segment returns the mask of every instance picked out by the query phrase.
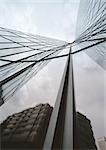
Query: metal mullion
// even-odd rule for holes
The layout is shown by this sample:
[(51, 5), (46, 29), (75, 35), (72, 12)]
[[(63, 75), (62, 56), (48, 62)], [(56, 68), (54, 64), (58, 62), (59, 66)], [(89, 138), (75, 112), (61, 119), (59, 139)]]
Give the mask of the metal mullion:
[[(17, 32), (14, 30), (12, 31), (11, 29), (11, 31), (7, 29), (4, 30), (7, 32), (12, 33), (12, 34), (17, 36), (19, 38), (20, 37), (24, 39), (27, 39), (29, 41), (34, 42), (32, 41), (26, 37), (21, 36), (14, 32)], [(4, 29), (4, 28), (3, 27), (3, 29)], [(21, 33), (21, 32), (20, 31), (20, 33)], [(23, 34), (23, 33), (22, 32), (22, 34)]]
[[(4, 91), (7, 87), (8, 89), (11, 84), (13, 84), (17, 81), (16, 80), (18, 80), (17, 78), (15, 81), (14, 83), (14, 78), (13, 80), (12, 78), (11, 83), (10, 85), (9, 83), (8, 81), (6, 84), (6, 88), (5, 86)], [(22, 66), (13, 66), (17, 68), (15, 71), (16, 74), (16, 70), (20, 68), (23, 69), (23, 68), (28, 66), (29, 65), (26, 65)], [(7, 71), (11, 73), (12, 73), (12, 69), (10, 70)], [(8, 77), (7, 75), (6, 79)], [(20, 63), (19, 65), (21, 65)], [(14, 69), (14, 68), (13, 67), (13, 69)], [(4, 72), (4, 74), (5, 74), (5, 73)], [(11, 74), (10, 73), (10, 75), (11, 75)]]
[[(31, 50), (29, 50), (18, 52), (6, 55), (4, 55), (0, 56), (0, 58), (9, 56), (16, 55), (21, 53), (31, 52), (36, 50), (33, 49)], [(27, 53), (27, 54), (28, 54), (29, 53)]]
[[(32, 67), (39, 61), (35, 62), (24, 68), (12, 75), (3, 80), (2, 80), (0, 84), (2, 85), (11, 80), (18, 76), (31, 67)], [(55, 52), (59, 50), (55, 50), (55, 51), (47, 55), (40, 59), (42, 62), (43, 60), (44, 59), (49, 56), (55, 53), (57, 53)], [(17, 60), (16, 62), (18, 62)], [(15, 63), (15, 62), (14, 61), (14, 63)]]
[[(24, 59), (19, 59), (18, 62), (20, 62), (22, 60), (30, 58), (30, 57), (38, 55), (43, 53), (44, 52), (40, 52), (35, 54), (22, 58)], [(0, 68), (1, 68), (14, 64), (12, 63), (16, 63), (16, 60), (15, 62), (11, 62), (7, 64), (0, 66)]]
[[(17, 44), (21, 46), (19, 47), (14, 47), (12, 48), (17, 48), (26, 47), (31, 49), (34, 50), (34, 49), (30, 47), (31, 45), (30, 46), (26, 46), (22, 44), (19, 42), (17, 42), (13, 40), (6, 38), (8, 37), (0, 36), (3, 38)], [(1, 48), (1, 50), (6, 49), (13, 49), (11, 48)], [(37, 48), (36, 50), (38, 50)], [(35, 44), (35, 46), (36, 46), (36, 45)]]
[(17, 48), (23, 48), (25, 46), (15, 46), (17, 47), (12, 47), (0, 48), (0, 50), (4, 50)]

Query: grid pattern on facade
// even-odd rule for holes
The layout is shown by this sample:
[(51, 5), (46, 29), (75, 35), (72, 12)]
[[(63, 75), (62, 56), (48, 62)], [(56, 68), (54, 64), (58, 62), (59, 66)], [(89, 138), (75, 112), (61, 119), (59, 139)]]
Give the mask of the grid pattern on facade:
[(106, 70), (106, 1), (104, 0), (87, 0), (85, 1), (81, 0), (80, 3), (78, 15), (77, 22), (76, 35), (76, 39), (73, 44), (73, 51), (75, 51), (79, 49), (79, 47), (86, 52), (87, 56), (88, 55), (98, 64), (104, 69)]
[(83, 149), (81, 150), (85, 149), (83, 150), (87, 149), (92, 150), (97, 150), (97, 148), (94, 137), (92, 129), (91, 122), (87, 117), (82, 114), (78, 112), (77, 111), (76, 118), (76, 125), (77, 139), (77, 144), (75, 144), (75, 149)]
[(8, 117), (1, 125), (1, 144), (2, 148), (10, 149), (13, 148), (13, 149), (20, 148), (20, 149), (25, 148), (41, 148), (43, 145), (44, 140), (46, 132), (49, 122), (51, 114), (53, 108), (48, 104), (40, 104), (35, 107), (27, 109), (19, 113), (17, 113), (13, 115)]
[[(35, 107), (27, 109), (21, 112), (8, 117), (1, 125), (1, 145), (3, 150), (3, 148), (8, 149), (20, 149), (24, 148), (29, 150), (30, 149), (34, 149), (43, 147), (43, 144), (44, 142), (47, 129), (50, 119), (51, 114), (53, 109), (49, 104), (40, 104)], [(82, 113), (77, 112), (76, 115), (76, 124), (77, 140), (77, 144), (75, 141), (75, 149), (82, 149), (80, 150), (90, 149), (97, 150), (94, 137), (90, 120), (86, 118), (87, 117), (81, 114)], [(59, 142), (59, 139), (56, 141)]]
[[(0, 27), (0, 105), (1, 105), (6, 101), (21, 87), (33, 76), (48, 63), (51, 59), (57, 55), (68, 46), (68, 47), (71, 46), (72, 50), (71, 49), (71, 54), (74, 54), (78, 52), (84, 51), (95, 61), (104, 69), (106, 69), (106, 4), (105, 0), (87, 0), (85, 1), (81, 1), (80, 3), (78, 16), (77, 23), (77, 28), (76, 32), (77, 34), (76, 39), (72, 43), (68, 43), (63, 41), (52, 39), (41, 36), (30, 34), (25, 33)], [(68, 54), (64, 56), (68, 56), (69, 54)]]
[(0, 98), (1, 96), (0, 101), (1, 104), (5, 102), (7, 100), (23, 85), (43, 67), (51, 60), (48, 60), (44, 61), (44, 59), (47, 59), (51, 57), (55, 56), (60, 53), (63, 49), (67, 47), (68, 43), (63, 41), (53, 39), (44, 37), (42, 36), (24, 33), (19, 31), (12, 30), (0, 27)]

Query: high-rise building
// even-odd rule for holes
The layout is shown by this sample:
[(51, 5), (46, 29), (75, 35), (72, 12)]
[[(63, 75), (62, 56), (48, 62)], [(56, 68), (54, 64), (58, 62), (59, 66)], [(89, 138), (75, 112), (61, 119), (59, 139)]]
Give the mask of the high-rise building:
[(1, 148), (4, 149), (23, 149), (27, 150), (32, 149), (40, 149), (42, 148), (46, 133), (50, 118), (51, 114), (53, 108), (48, 104), (40, 104), (35, 107), (28, 109), (25, 110), (21, 112), (8, 117), (1, 125)]
[(79, 50), (79, 47), (98, 64), (105, 70), (106, 70), (106, 1), (104, 0), (89, 0), (83, 1), (85, 0), (80, 0), (78, 15), (77, 20), (77, 25), (76, 23), (77, 28), (76, 29), (75, 50)]
[[(47, 132), (44, 144), (44, 149), (48, 148), (50, 150), (55, 147), (62, 149), (73, 149), (73, 129), (75, 134), (77, 145), (74, 146), (78, 147), (82, 149), (88, 148), (92, 148), (96, 149), (96, 148), (91, 127), (90, 122), (86, 117), (82, 117), (80, 113), (76, 115), (75, 104), (74, 81), (73, 72), (73, 68), (72, 55), (82, 51), (84, 51), (95, 61), (104, 69), (106, 69), (106, 60), (105, 56), (106, 44), (106, 4), (105, 0), (88, 0), (84, 1), (81, 1), (79, 9), (77, 27), (77, 35), (76, 40), (70, 43), (66, 42), (43, 37), (38, 35), (28, 34), (13, 30), (2, 28), (0, 26), (0, 88), (0, 106), (6, 101), (23, 85), (34, 75), (55, 56), (64, 49), (68, 47), (68, 51), (66, 55), (60, 57), (68, 56), (61, 82), (54, 109), (53, 110), (52, 115)], [(27, 133), (25, 134), (28, 136), (30, 135)], [(13, 134), (15, 132), (13, 128)], [(12, 135), (14, 138), (15, 134)]]
[(77, 144), (75, 144), (75, 148), (78, 149), (82, 149), (87, 150), (85, 149), (93, 150), (97, 149), (95, 142), (95, 141), (92, 129), (91, 123), (89, 119), (85, 116), (82, 114), (78, 112), (77, 111), (76, 118), (76, 125), (77, 139)]
[[(21, 112), (8, 117), (1, 125), (1, 145), (2, 149), (36, 149), (41, 149), (43, 146), (44, 141), (51, 114), (53, 109), (49, 104), (40, 104), (35, 107), (31, 108), (30, 108)], [(77, 138), (77, 142), (75, 142), (75, 149), (79, 149), (83, 150), (88, 149), (96, 149), (95, 141), (91, 125), (90, 120), (85, 117), (87, 116), (85, 116), (80, 113), (76, 113), (76, 119), (77, 125), (76, 123)], [(57, 141), (58, 144), (59, 140), (59, 138)], [(61, 125), (60, 128), (61, 130)]]
[(29, 34), (18, 31), (8, 29), (0, 27), (0, 105), (1, 105), (6, 101), (21, 87), (33, 76), (41, 69), (51, 60), (50, 58), (55, 56), (68, 46), (68, 43), (63, 41), (45, 37), (37, 35)]

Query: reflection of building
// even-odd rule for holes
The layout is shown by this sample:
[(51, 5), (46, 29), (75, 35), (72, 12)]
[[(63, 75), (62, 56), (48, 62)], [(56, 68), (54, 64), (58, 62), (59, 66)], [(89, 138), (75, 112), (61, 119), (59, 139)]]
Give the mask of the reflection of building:
[[(44, 142), (45, 137), (46, 133), (50, 118), (51, 113), (53, 108), (48, 104), (40, 104), (36, 106), (36, 107), (25, 110), (20, 113), (15, 114), (9, 117), (2, 123), (1, 128), (2, 135), (1, 138), (2, 145), (1, 145), (3, 150), (4, 146), (7, 150), (7, 148), (12, 149), (26, 149), (30, 148), (29, 149), (41, 148)], [(93, 135), (92, 129), (90, 123), (90, 121), (83, 115), (79, 113), (78, 112), (76, 116), (77, 120), (77, 125), (76, 127), (78, 135), (77, 143), (75, 143), (75, 148), (78, 149), (96, 149), (95, 141)]]
[(91, 150), (97, 149), (96, 146), (95, 141), (92, 130), (92, 127), (89, 119), (85, 118), (87, 117), (81, 114), (82, 113), (77, 113), (76, 122), (77, 137), (77, 143), (76, 148), (81, 149), (85, 149), (83, 150), (90, 149), (88, 150), (93, 149)]
[[(73, 147), (73, 141), (70, 139), (73, 139), (73, 123), (77, 128), (78, 143), (77, 147), (90, 147), (92, 142), (94, 146), (94, 140), (91, 140), (93, 135), (92, 134), (91, 126), (89, 121), (84, 121), (88, 119), (82, 117), (81, 125), (77, 118), (77, 125), (75, 121), (74, 123), (73, 117), (75, 112), (75, 103), (73, 75), (73, 70), (72, 55), (69, 54), (73, 54), (77, 53), (71, 51), (72, 43), (62, 42), (58, 41), (57, 44), (54, 40), (49, 41), (50, 39), (39, 36), (35, 36), (31, 34), (26, 34), (17, 31), (0, 28), (0, 51), (1, 49), (0, 58), (0, 87), (2, 87), (0, 94), (0, 105), (7, 100), (23, 85), (46, 64), (47, 64), (49, 59), (54, 57), (65, 48), (69, 45), (70, 47), (70, 53), (66, 55), (68, 59), (66, 67), (64, 69), (64, 73), (62, 78), (62, 82), (60, 86), (56, 103), (53, 113), (54, 114), (52, 118), (51, 125), (47, 133), (45, 145), (46, 148), (49, 140), (49, 149), (53, 145), (55, 148), (56, 139), (59, 139), (62, 144), (58, 144), (58, 146), (64, 148), (68, 149)], [(79, 19), (82, 23), (81, 27), (84, 30), (80, 32), (79, 37), (73, 41), (73, 45), (77, 45), (78, 49), (75, 51), (79, 52), (86, 49), (86, 53), (90, 56), (99, 64), (105, 69), (104, 57), (103, 53), (105, 53), (106, 37), (106, 8), (106, 4), (104, 0), (103, 0), (103, 4), (101, 1), (89, 1), (89, 3), (85, 3), (86, 8), (82, 3), (82, 12), (84, 7), (87, 12), (87, 16), (83, 11), (84, 17), (84, 21), (78, 16)], [(12, 126), (13, 131), (13, 135), (9, 135), (15, 137), (15, 131)], [(99, 54), (99, 58), (94, 54)], [(5, 131), (9, 134), (10, 132), (7, 130)], [(79, 44), (81, 48), (79, 51)], [(89, 50), (90, 47), (94, 48)], [(96, 8), (95, 12), (93, 8)], [(91, 16), (89, 18), (89, 12)], [(11, 124), (9, 128), (11, 130)], [(29, 136), (28, 132), (27, 134), (28, 138)], [(100, 54), (97, 52), (101, 51)], [(53, 132), (51, 133), (52, 128)], [(100, 9), (102, 6), (102, 10)], [(85, 22), (87, 25), (86, 27)], [(62, 131), (61, 127), (62, 125)], [(85, 133), (86, 130), (86, 135)], [(55, 138), (55, 143), (54, 141)]]
[(101, 137), (103, 138), (99, 138), (98, 141), (99, 146), (100, 150), (106, 150), (106, 137)]
[(1, 131), (2, 133), (1, 138), (2, 136), (1, 143), (2, 148), (13, 149), (25, 149), (25, 150), (29, 148), (30, 149), (41, 148), (44, 141), (45, 136), (48, 124), (52, 110), (52, 106), (51, 108), (48, 104), (40, 104), (36, 106), (36, 107), (25, 110), (20, 113), (15, 114), (7, 118), (1, 126)]

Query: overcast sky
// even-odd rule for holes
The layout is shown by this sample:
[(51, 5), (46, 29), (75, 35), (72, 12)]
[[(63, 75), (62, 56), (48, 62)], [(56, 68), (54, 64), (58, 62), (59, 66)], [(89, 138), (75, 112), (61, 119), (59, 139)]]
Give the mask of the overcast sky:
[[(79, 4), (79, 0), (38, 0), (40, 1), (34, 0), (0, 0), (0, 26), (23, 31), (26, 32), (43, 35), (49, 37), (51, 37), (66, 41), (73, 41), (75, 37), (75, 33), (77, 14)], [(75, 82), (75, 88), (76, 102), (77, 110), (81, 112), (86, 115), (90, 119), (91, 119), (96, 136), (99, 137), (106, 135), (106, 131), (104, 123), (106, 118), (105, 113), (106, 115), (105, 109), (106, 103), (105, 99), (106, 97), (104, 92), (106, 87), (105, 82), (105, 73), (103, 69), (98, 65), (89, 57), (84, 53), (80, 53), (73, 57), (74, 64)], [(0, 119), (1, 121), (9, 115), (27, 108), (34, 106), (38, 103), (43, 103), (48, 102), (52, 105), (54, 105), (62, 74), (64, 69), (66, 58), (61, 58), (57, 60), (53, 60), (45, 67), (22, 88), (7, 102), (2, 106), (0, 108)]]

